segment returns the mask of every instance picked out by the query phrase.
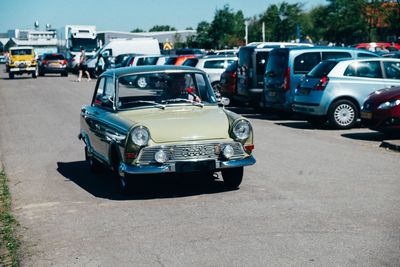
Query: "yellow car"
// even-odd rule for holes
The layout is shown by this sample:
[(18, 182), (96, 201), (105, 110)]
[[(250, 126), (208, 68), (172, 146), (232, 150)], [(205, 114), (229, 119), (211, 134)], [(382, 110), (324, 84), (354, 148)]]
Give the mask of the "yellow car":
[(79, 138), (85, 142), (85, 156), (91, 170), (96, 172), (105, 166), (111, 169), (118, 178), (122, 190), (127, 191), (131, 183), (139, 176), (168, 173), (186, 173), (190, 178), (190, 173), (200, 173), (205, 177), (212, 177), (215, 172), (221, 172), (225, 185), (230, 188), (237, 188), (242, 181), (244, 166), (254, 165), (256, 161), (252, 155), (254, 147), (252, 126), (246, 118), (225, 109), (222, 103), (227, 104), (228, 99), (217, 99), (205, 72), (195, 68), (182, 66), (141, 66), (143, 67), (121, 68), (107, 71), (100, 76), (90, 105), (82, 106), (80, 119), (81, 127)]
[(33, 78), (37, 78), (38, 74), (38, 70), (37, 61), (36, 61), (34, 48), (26, 46), (27, 47), (16, 47), (10, 48), (9, 55), (9, 60), (6, 68), (9, 74), (9, 79), (13, 79), (15, 75), (21, 75), (25, 73), (31, 74)]

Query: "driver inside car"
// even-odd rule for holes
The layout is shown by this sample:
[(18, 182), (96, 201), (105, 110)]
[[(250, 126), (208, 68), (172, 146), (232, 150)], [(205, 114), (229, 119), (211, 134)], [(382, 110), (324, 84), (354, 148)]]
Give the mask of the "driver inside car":
[(161, 101), (171, 99), (175, 99), (179, 98), (181, 99), (185, 99), (197, 102), (201, 102), (201, 101), (200, 97), (196, 94), (196, 89), (193, 87), (187, 87), (186, 84), (187, 81), (184, 74), (170, 74), (167, 80), (166, 88), (161, 95), (160, 98)]

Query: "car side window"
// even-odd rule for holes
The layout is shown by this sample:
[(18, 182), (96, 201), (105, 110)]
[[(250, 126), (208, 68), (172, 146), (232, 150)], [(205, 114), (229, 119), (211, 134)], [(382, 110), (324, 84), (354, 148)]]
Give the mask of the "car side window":
[(308, 53), (304, 53), (298, 56), (294, 59), (294, 73), (297, 74), (305, 74), (307, 73), (321, 61), (321, 57), (319, 52), (310, 52)]
[(350, 53), (346, 52), (337, 52), (334, 51), (330, 52), (322, 52), (322, 60), (332, 59), (343, 58), (350, 58), (352, 57)]
[(107, 108), (111, 108), (113, 107), (114, 95), (114, 81), (115, 80), (110, 77), (102, 77), (100, 81), (97, 89), (95, 98), (94, 103), (95, 106), (105, 107)]
[(215, 69), (224, 69), (224, 60), (213, 60), (211, 61), (206, 61), (204, 64), (204, 68)]
[(351, 76), (369, 78), (382, 78), (382, 72), (381, 68), (380, 63), (379, 61), (365, 61), (363, 62), (354, 62), (350, 64), (347, 68), (344, 73), (344, 76)]
[(399, 79), (400, 81), (400, 62), (390, 61), (384, 61), (383, 64), (386, 76), (386, 78), (391, 79)]
[(358, 53), (358, 58), (365, 58), (374, 57), (378, 57), (378, 55), (371, 54), (365, 53)]

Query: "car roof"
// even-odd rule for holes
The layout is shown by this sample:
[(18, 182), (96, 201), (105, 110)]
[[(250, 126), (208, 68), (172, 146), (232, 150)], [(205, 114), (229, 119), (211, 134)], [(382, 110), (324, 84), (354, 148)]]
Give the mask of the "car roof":
[(31, 46), (20, 46), (18, 47), (11, 47), (10, 50), (27, 49), (33, 49), (33, 47)]
[(327, 50), (346, 51), (357, 51), (365, 53), (376, 54), (369, 51), (359, 49), (355, 48), (349, 47), (323, 46), (315, 46), (313, 47), (295, 47), (277, 48), (273, 50), (277, 51), (288, 50), (292, 51), (296, 51), (311, 50), (309, 51), (318, 50)]
[(191, 67), (186, 66), (164, 65), (152, 65), (150, 66), (142, 66), (126, 67), (108, 70), (101, 75), (101, 77), (104, 76), (114, 76), (117, 78), (130, 74), (142, 73), (151, 72), (169, 72), (167, 71), (174, 72), (194, 72), (198, 73), (205, 74), (205, 72), (199, 69)]

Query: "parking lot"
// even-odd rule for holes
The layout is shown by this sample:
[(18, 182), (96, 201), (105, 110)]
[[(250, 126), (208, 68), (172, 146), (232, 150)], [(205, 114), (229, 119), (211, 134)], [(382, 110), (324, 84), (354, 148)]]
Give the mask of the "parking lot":
[(156, 178), (150, 182), (142, 184), (143, 188), (137, 193), (126, 196), (119, 193), (109, 172), (96, 176), (90, 172), (84, 160), (83, 145), (77, 138), (79, 131), (79, 115), (81, 106), (90, 102), (96, 80), (76, 82), (76, 76), (62, 77), (54, 75), (33, 79), (26, 75), (9, 80), (2, 64), (0, 70), (0, 156), (10, 181), (14, 212), (20, 224), (18, 232), (22, 242), (22, 266), (263, 266), (400, 266), (400, 191), (399, 168), (400, 153), (379, 147), (385, 138), (382, 134), (363, 128), (344, 130), (316, 129), (299, 118), (282, 119), (274, 115), (254, 113), (251, 108), (228, 108), (249, 118), (254, 128), (256, 165), (247, 168), (239, 190), (225, 190), (220, 180), (205, 184), (200, 177), (170, 177), (166, 179)]

